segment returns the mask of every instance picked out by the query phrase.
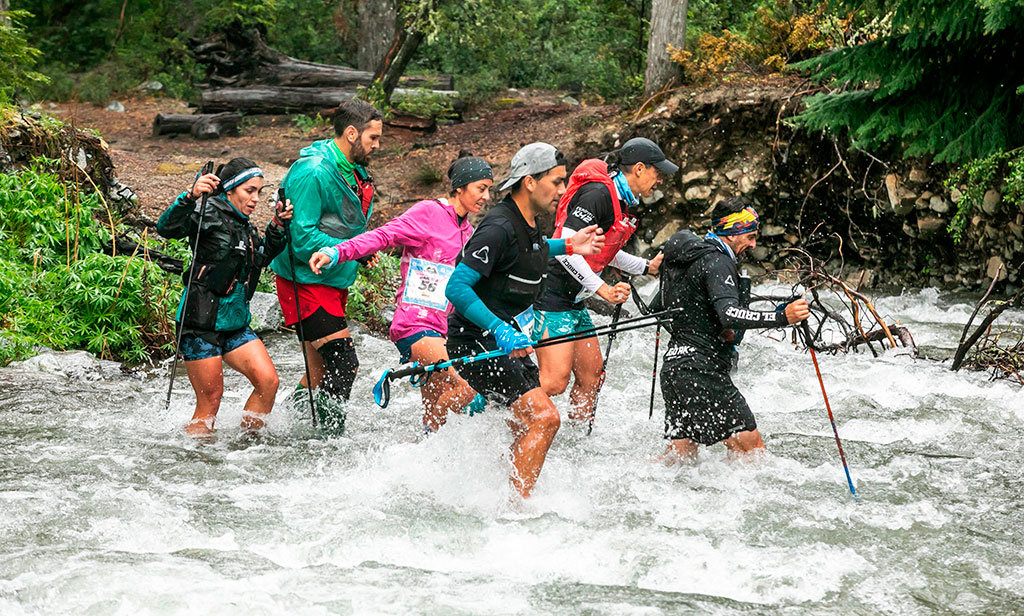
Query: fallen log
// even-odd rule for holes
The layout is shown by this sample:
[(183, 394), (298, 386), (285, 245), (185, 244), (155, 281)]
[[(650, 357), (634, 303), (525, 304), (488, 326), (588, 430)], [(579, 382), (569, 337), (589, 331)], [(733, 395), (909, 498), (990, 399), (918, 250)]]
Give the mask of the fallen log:
[[(353, 88), (370, 85), (374, 79), (374, 73), (345, 66), (317, 63), (294, 58), (268, 46), (257, 29), (218, 33), (206, 41), (191, 40), (191, 54), (198, 63), (207, 64), (206, 84), (218, 87), (241, 87), (263, 85), (290, 87), (335, 88)], [(434, 89), (454, 89), (454, 78), (450, 75), (404, 76), (399, 83), (406, 87), (424, 87)]]
[(333, 108), (352, 98), (356, 93), (355, 88), (305, 88), (263, 86), (244, 88), (224, 88), (205, 90), (201, 92), (199, 108), (202, 113), (212, 113), (228, 111), (243, 111), (250, 114), (271, 114), (320, 110), (324, 108)]
[(225, 112), (214, 114), (157, 114), (153, 122), (153, 135), (190, 133), (194, 137), (200, 140), (217, 139), (226, 134), (237, 135), (242, 116), (236, 113)]
[[(274, 114), (300, 112), (313, 113), (333, 113), (333, 109), (356, 94), (356, 89), (340, 88), (305, 88), (274, 86), (256, 86), (244, 88), (220, 88), (201, 91), (199, 110), (203, 113), (216, 113), (230, 111), (243, 112), (249, 114)], [(454, 111), (461, 113), (466, 106), (458, 97), (459, 92), (451, 90), (412, 90), (399, 88), (395, 90), (396, 94), (414, 96), (432, 93), (450, 98)]]

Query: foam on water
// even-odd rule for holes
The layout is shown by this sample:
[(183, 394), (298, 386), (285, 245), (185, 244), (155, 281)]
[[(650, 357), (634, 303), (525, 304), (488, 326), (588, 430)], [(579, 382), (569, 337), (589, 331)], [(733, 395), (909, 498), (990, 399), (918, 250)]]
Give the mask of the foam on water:
[[(237, 427), (247, 389), (241, 376), (229, 372), (216, 443), (198, 444), (181, 434), (193, 400), (183, 377), (169, 411), (163, 407), (164, 368), (145, 378), (115, 377), (85, 383), (47, 374), (0, 370), (0, 609), (1, 614), (648, 614), (709, 613), (847, 614), (1012, 613), (1024, 610), (1020, 442), (1024, 434), (1024, 407), (1020, 388), (973, 373), (951, 374), (947, 363), (913, 359), (898, 351), (818, 357), (861, 504), (851, 499), (810, 358), (776, 336), (748, 335), (737, 382), (754, 411), (770, 451), (753, 462), (729, 462), (721, 446), (705, 449), (697, 465), (671, 468), (660, 464), (663, 403), (657, 394), (653, 421), (647, 419), (654, 332), (623, 333), (615, 342), (593, 436), (563, 423), (531, 501), (510, 505), (507, 416), (494, 406), (476, 417), (456, 417), (429, 439), (420, 436), (418, 391), (396, 382), (388, 410), (375, 408), (368, 392), (383, 368), (396, 365), (397, 353), (387, 340), (357, 336), (361, 366), (345, 437), (322, 440), (308, 424), (308, 409), (281, 402), (303, 368), (292, 337), (272, 337), (268, 345), (282, 376), (281, 397), (263, 438), (249, 446), (240, 441)], [(919, 343), (949, 352), (973, 306), (925, 291), (880, 298), (879, 312), (908, 325)]]

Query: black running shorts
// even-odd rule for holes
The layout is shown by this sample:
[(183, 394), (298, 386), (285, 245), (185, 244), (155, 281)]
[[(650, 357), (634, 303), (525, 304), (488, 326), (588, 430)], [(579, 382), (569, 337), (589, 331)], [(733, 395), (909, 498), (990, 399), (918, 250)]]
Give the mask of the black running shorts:
[(715, 369), (710, 361), (691, 354), (673, 357), (669, 351), (661, 375), (661, 383), (665, 404), (665, 439), (688, 439), (704, 445), (711, 445), (729, 438), (738, 432), (755, 430), (757, 426), (753, 415), (745, 399), (733, 383), (727, 371)]
[[(321, 307), (318, 307), (314, 313), (302, 320), (301, 334), (304, 334), (306, 340), (312, 342), (328, 336), (348, 328), (347, 319), (343, 316), (336, 316), (331, 314)], [(296, 335), (301, 341), (300, 328), (295, 326)]]
[[(472, 388), (489, 400), (505, 405), (509, 405), (529, 391), (540, 387), (539, 370), (530, 357), (514, 358), (505, 355), (496, 358), (455, 366), (458, 373)], [(461, 339), (449, 338), (446, 345), (450, 357), (453, 358), (495, 350), (497, 347), (495, 339), (489, 336), (483, 339)]]

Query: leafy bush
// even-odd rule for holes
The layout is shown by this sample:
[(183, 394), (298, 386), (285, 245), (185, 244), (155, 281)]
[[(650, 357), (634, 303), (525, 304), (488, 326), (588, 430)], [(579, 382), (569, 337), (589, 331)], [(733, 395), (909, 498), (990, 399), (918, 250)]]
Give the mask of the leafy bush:
[(308, 134), (313, 131), (331, 126), (331, 121), (317, 113), (314, 117), (306, 114), (296, 114), (291, 117), (292, 123), (304, 134)]
[(361, 267), (359, 276), (349, 290), (346, 312), (349, 317), (366, 325), (372, 331), (379, 333), (387, 333), (390, 324), (384, 320), (382, 313), (385, 308), (394, 304), (394, 297), (400, 283), (400, 258), (379, 252), (376, 265), (372, 267)]
[(457, 114), (454, 110), (451, 97), (444, 94), (438, 94), (426, 88), (411, 89), (408, 93), (396, 93), (391, 98), (392, 107), (397, 111), (417, 116), (435, 118), (446, 120), (456, 118)]
[(960, 242), (973, 208), (982, 204), (986, 192), (1002, 183), (1002, 199), (1006, 202), (1024, 209), (1024, 147), (1006, 152), (999, 152), (984, 158), (974, 160), (954, 170), (946, 180), (947, 188), (961, 190), (962, 196), (957, 205), (957, 211), (947, 227), (955, 242)]
[(99, 252), (111, 239), (111, 228), (96, 218), (109, 216), (95, 193), (80, 193), (74, 185), (65, 185), (38, 165), (15, 174), (0, 174), (0, 327), (12, 345), (0, 345), (0, 363), (25, 355), (31, 344), (40, 344), (60, 350), (82, 348), (104, 357), (140, 362), (170, 341), (168, 317), (178, 297), (172, 290), (176, 279), (136, 255), (120, 255), (113, 257)]

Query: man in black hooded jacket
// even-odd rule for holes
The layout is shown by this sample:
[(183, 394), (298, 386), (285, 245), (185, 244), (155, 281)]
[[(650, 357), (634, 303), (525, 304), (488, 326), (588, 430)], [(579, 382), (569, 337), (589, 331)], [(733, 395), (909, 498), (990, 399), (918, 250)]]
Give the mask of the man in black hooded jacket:
[(712, 229), (702, 238), (687, 229), (672, 235), (665, 248), (660, 295), (654, 305), (659, 308), (681, 308), (667, 326), (671, 334), (661, 375), (662, 392), (665, 399), (665, 436), (670, 442), (665, 454), (666, 461), (691, 461), (696, 459), (699, 444), (710, 445), (723, 441), (732, 454), (742, 454), (764, 447), (753, 416), (744, 398), (736, 388), (729, 375), (734, 349), (745, 329), (781, 327), (800, 322), (809, 316), (808, 304), (801, 298), (773, 311), (749, 310), (749, 286), (744, 290), (736, 262), (739, 255), (755, 246), (759, 220), (756, 212), (742, 197), (720, 201), (712, 214)]

